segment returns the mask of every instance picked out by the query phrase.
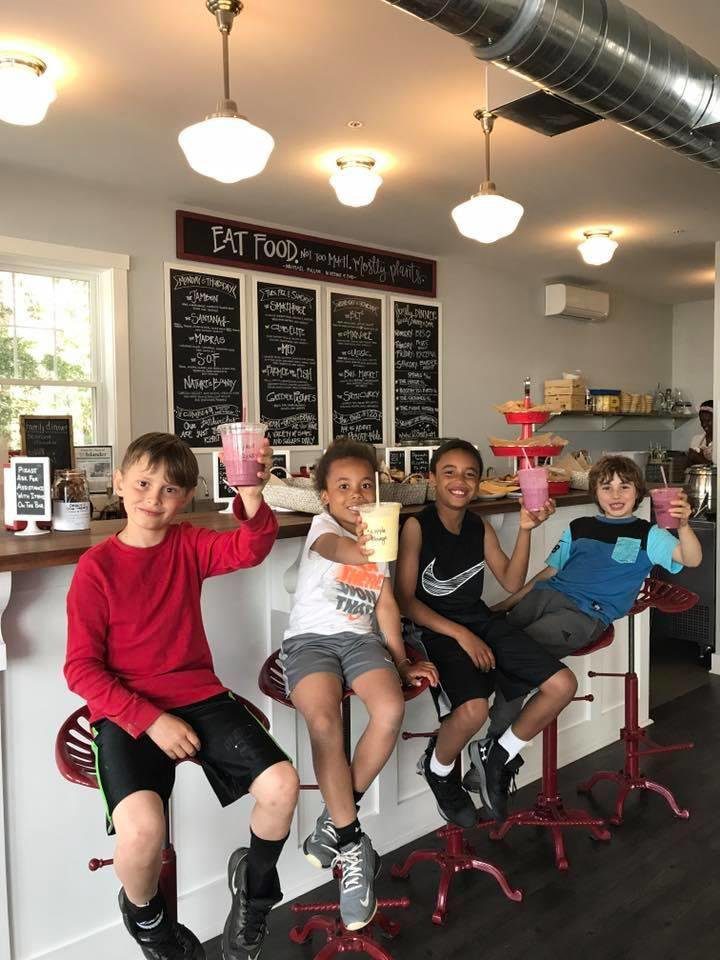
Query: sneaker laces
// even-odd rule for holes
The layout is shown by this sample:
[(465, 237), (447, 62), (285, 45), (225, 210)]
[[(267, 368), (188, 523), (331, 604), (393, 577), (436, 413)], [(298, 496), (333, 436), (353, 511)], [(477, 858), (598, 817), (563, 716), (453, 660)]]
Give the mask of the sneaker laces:
[(255, 943), (259, 938), (263, 934), (269, 909), (264, 906), (258, 906), (241, 894), (239, 901), (239, 912), (236, 926), (231, 935), (231, 944), (234, 950), (241, 950), (243, 946), (243, 941), (247, 943)]
[(333, 868), (338, 864), (342, 867), (342, 877), (341, 879), (343, 890), (347, 892), (358, 888), (362, 886), (363, 874), (363, 857), (362, 844), (359, 841), (347, 849), (339, 853), (334, 859), (332, 864)]
[(506, 790), (509, 795), (516, 793), (518, 788), (516, 781), (516, 777), (522, 764), (522, 760), (518, 755), (503, 766), (500, 778), (500, 783), (503, 790)]

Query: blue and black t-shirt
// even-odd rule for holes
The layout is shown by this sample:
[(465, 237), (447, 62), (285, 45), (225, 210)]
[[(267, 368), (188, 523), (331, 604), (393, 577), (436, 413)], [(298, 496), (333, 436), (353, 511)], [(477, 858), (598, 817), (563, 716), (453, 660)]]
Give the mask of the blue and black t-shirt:
[(658, 565), (675, 574), (683, 567), (671, 558), (679, 540), (668, 531), (637, 517), (611, 518), (600, 515), (595, 517), (582, 517), (572, 521), (547, 559), (547, 564), (559, 571), (550, 580), (537, 582), (533, 589), (553, 589), (566, 595), (585, 613), (608, 624), (626, 615), (633, 605), (643, 582), (653, 566)]

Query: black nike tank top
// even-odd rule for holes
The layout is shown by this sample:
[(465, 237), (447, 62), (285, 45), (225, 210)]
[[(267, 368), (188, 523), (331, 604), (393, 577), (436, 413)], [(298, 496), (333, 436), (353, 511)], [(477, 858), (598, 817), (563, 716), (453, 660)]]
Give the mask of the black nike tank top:
[(468, 625), (489, 620), (493, 615), (482, 599), (485, 563), (484, 554), (484, 522), (477, 514), (466, 511), (459, 534), (454, 534), (447, 530), (440, 519), (435, 505), (431, 504), (416, 517), (421, 527), (422, 541), (415, 595), (422, 602), (439, 614), (456, 622)]

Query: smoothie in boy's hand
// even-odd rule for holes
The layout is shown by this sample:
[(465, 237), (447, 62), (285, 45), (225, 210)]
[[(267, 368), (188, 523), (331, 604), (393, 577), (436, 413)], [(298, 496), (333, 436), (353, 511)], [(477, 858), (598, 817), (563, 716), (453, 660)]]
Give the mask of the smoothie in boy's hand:
[(548, 478), (547, 471), (544, 467), (526, 468), (518, 469), (517, 475), (522, 494), (523, 504), (526, 509), (533, 512), (541, 510), (548, 498)]
[(650, 493), (655, 513), (655, 517), (658, 527), (665, 529), (675, 529), (679, 527), (679, 518), (672, 516), (669, 512), (672, 506), (672, 502), (678, 499), (683, 492), (681, 488), (675, 487), (660, 487), (651, 491)]
[(396, 502), (379, 502), (359, 505), (358, 509), (366, 526), (365, 534), (368, 538), (366, 548), (372, 552), (369, 558), (371, 562), (388, 562), (396, 560), (398, 551), (399, 516), (401, 504)]
[(227, 477), (227, 481), (230, 486), (241, 487), (257, 486), (260, 482), (258, 475), (264, 468), (260, 461), (263, 439), (267, 425), (260, 423), (237, 422), (219, 425), (217, 429), (221, 436), (223, 448), (223, 461)]

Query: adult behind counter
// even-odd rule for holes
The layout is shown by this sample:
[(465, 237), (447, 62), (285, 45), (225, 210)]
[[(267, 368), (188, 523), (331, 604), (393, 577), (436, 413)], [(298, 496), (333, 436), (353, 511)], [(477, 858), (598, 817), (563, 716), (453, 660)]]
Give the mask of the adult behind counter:
[(688, 452), (688, 465), (706, 464), (714, 462), (713, 449), (713, 400), (707, 400), (699, 407), (699, 420), (703, 432), (696, 434), (691, 440)]

